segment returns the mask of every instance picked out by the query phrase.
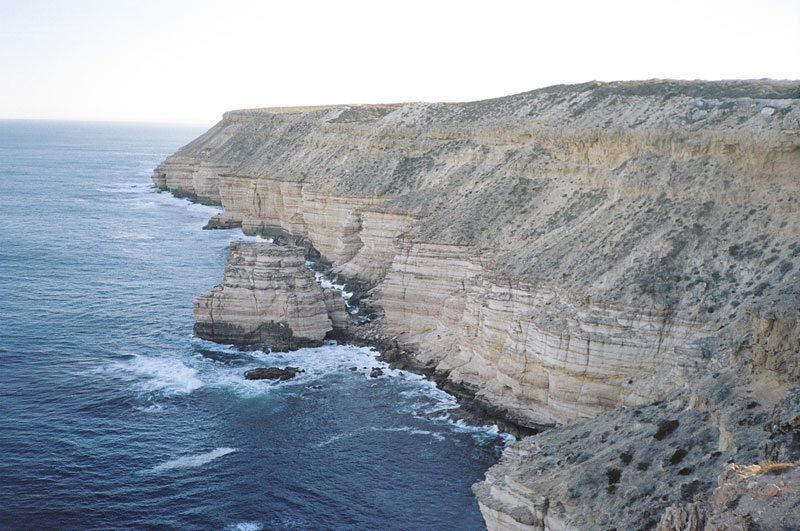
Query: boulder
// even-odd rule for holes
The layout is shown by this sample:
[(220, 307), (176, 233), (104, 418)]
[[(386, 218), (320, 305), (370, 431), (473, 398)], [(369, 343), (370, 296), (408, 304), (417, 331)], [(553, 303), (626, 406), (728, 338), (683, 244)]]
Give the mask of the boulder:
[(299, 370), (295, 367), (288, 366), (282, 369), (277, 367), (257, 368), (245, 371), (244, 375), (246, 380), (262, 380), (266, 379), (283, 381), (295, 377), (298, 372), (304, 372)]

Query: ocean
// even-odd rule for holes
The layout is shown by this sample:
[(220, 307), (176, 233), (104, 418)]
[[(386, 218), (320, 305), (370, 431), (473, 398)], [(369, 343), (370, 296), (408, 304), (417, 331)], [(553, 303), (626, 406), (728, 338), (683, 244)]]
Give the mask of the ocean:
[[(0, 529), (299, 529), (462, 530), (485, 528), (470, 488), (496, 462), (505, 439), (493, 427), (471, 425), (454, 414), (455, 400), (418, 375), (389, 369), (369, 349), (332, 343), (290, 353), (245, 352), (192, 337), (192, 304), (196, 297), (221, 282), (229, 243), (245, 236), (239, 231), (205, 231), (200, 228), (219, 209), (195, 204), (155, 190), (149, 178), (155, 165), (203, 131), (203, 127), (110, 123), (0, 121)], [(294, 365), (307, 371), (287, 382), (245, 381), (242, 373), (251, 367)], [(368, 378), (370, 368), (384, 366), (385, 377)]]

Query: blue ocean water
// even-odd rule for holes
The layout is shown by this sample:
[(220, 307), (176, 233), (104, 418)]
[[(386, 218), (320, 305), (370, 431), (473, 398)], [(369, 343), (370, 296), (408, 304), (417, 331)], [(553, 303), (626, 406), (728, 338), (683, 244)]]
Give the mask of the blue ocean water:
[[(368, 368), (380, 365), (368, 349), (332, 344), (285, 354), (247, 353), (191, 337), (193, 299), (221, 281), (229, 242), (243, 237), (240, 231), (204, 231), (200, 229), (216, 209), (190, 203), (153, 190), (149, 174), (163, 158), (202, 132), (203, 128), (153, 125), (17, 121), (0, 122), (0, 529), (482, 529), (484, 525), (470, 488), (497, 459), (502, 440), (493, 428), (467, 425), (450, 414), (454, 400), (417, 375), (387, 369), (388, 377), (369, 379)], [(277, 384), (244, 381), (243, 371), (257, 366), (289, 364), (306, 369), (297, 379)]]

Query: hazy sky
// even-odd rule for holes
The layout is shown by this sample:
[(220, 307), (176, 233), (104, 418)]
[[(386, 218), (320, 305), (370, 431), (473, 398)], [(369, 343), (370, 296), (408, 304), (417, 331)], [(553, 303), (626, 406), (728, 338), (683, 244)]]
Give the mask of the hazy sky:
[(46, 118), (214, 123), (226, 109), (311, 104), (416, 101), (463, 101), (506, 95), (554, 84), (599, 80), (666, 78), (701, 79), (763, 78), (800, 79), (800, 0), (718, 1), (576, 1), (562, 0), (506, 2), (500, 0), (371, 2), (285, 0), (281, 2), (176, 0), (0, 0), (0, 118)]

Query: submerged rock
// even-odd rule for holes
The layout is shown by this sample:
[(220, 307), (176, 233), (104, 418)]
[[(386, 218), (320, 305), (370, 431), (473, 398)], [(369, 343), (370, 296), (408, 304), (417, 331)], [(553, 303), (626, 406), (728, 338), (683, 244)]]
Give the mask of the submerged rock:
[(242, 226), (242, 221), (234, 216), (224, 212), (210, 218), (206, 225), (202, 228), (205, 230), (225, 230), (239, 228)]
[(245, 371), (244, 375), (246, 380), (261, 380), (266, 379), (283, 381), (295, 377), (298, 372), (303, 372), (294, 367), (288, 366), (283, 369), (277, 367), (257, 368)]

